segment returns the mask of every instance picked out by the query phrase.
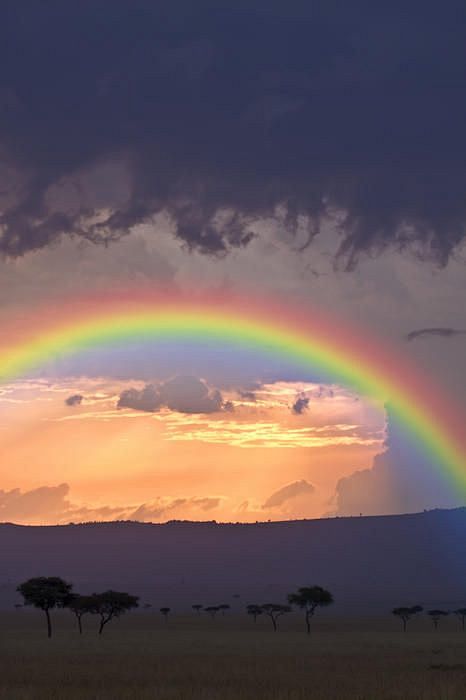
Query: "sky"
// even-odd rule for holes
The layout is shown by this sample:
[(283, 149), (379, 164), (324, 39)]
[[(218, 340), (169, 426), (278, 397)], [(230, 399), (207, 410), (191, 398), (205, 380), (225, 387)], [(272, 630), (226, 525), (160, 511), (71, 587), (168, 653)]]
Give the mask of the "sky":
[[(315, 307), (330, 318), (342, 318), (406, 357), (438, 384), (460, 411), (466, 410), (466, 256), (465, 77), (464, 4), (457, 2), (383, 2), (243, 3), (124, 1), (67, 3), (4, 2), (0, 8), (0, 60), (9, 69), (0, 75), (0, 345), (9, 345), (16, 324), (31, 318), (40, 328), (42, 309), (66, 303), (93, 293), (112, 294), (112, 290), (164, 288), (201, 295), (239, 294), (279, 300), (302, 313)], [(292, 365), (230, 347), (177, 343), (152, 348), (135, 345), (94, 350), (67, 358), (56, 357), (37, 372), (0, 386), (0, 520), (37, 524), (123, 519), (163, 522), (172, 519), (253, 521), (404, 512), (464, 505), (464, 497), (447, 484), (438, 466), (405, 434), (381, 396), (378, 402)]]

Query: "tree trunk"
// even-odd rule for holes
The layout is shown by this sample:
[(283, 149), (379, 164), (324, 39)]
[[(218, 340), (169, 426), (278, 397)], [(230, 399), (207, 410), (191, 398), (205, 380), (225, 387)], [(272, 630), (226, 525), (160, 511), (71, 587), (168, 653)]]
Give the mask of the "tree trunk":
[(306, 612), (306, 620), (307, 634), (310, 634), (310, 613), (308, 612)]
[(45, 609), (45, 611), (47, 622), (47, 634), (48, 638), (51, 638), (52, 634), (51, 621), (50, 617), (50, 613), (48, 609)]
[(102, 618), (100, 623), (99, 630), (99, 635), (101, 635), (103, 631), (103, 629), (107, 621), (108, 620), (106, 620)]
[(273, 628), (276, 633), (277, 630), (277, 624), (276, 620), (272, 615), (271, 619), (273, 624)]
[(82, 627), (81, 616), (79, 616), (77, 617), (78, 621), (79, 634), (82, 634)]

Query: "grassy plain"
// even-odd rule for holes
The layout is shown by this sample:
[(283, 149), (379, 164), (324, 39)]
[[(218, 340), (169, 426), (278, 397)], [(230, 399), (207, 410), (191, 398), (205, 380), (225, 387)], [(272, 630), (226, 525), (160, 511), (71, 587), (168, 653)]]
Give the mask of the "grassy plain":
[(413, 620), (407, 633), (403, 634), (397, 619), (340, 618), (323, 611), (314, 621), (311, 637), (306, 636), (302, 619), (297, 613), (280, 619), (280, 630), (274, 635), (269, 619), (259, 619), (256, 624), (245, 615), (231, 613), (213, 620), (204, 615), (174, 616), (166, 623), (158, 613), (136, 612), (109, 624), (100, 638), (96, 634), (96, 619), (83, 618), (85, 632), (80, 638), (70, 613), (62, 612), (54, 615), (54, 637), (48, 641), (45, 635), (45, 622), (37, 611), (22, 609), (0, 615), (0, 699), (5, 700), (321, 700), (395, 700), (464, 700), (466, 696), (466, 633), (462, 633), (457, 619), (446, 619), (436, 632), (425, 618)]

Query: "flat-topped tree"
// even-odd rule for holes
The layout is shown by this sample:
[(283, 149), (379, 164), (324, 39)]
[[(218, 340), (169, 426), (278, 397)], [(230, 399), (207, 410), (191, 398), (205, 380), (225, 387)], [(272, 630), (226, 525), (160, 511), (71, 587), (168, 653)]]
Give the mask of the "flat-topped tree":
[(221, 611), (222, 615), (225, 615), (226, 611), (230, 610), (231, 606), (228, 604), (222, 604), (218, 606), (218, 609)]
[(291, 607), (288, 605), (277, 604), (271, 603), (263, 604), (262, 603), (261, 608), (264, 614), (268, 616), (271, 619), (274, 631), (277, 631), (277, 627), (278, 618), (284, 614), (291, 612)]
[(101, 593), (94, 593), (91, 597), (91, 612), (100, 616), (99, 636), (102, 633), (105, 625), (113, 619), (119, 617), (131, 609), (138, 607), (138, 597), (129, 594), (125, 592), (121, 592), (110, 590)]
[(247, 614), (253, 617), (255, 623), (257, 621), (257, 617), (264, 613), (261, 606), (256, 604), (248, 604), (246, 607)]
[(289, 594), (288, 601), (291, 605), (296, 605), (305, 611), (305, 617), (307, 632), (309, 635), (310, 631), (310, 622), (317, 608), (327, 606), (334, 602), (332, 594), (327, 590), (319, 586), (312, 586), (310, 587), (300, 587), (296, 593)]
[(209, 606), (204, 608), (204, 611), (210, 614), (211, 617), (214, 618), (219, 610), (220, 609), (219, 606)]
[(17, 591), (23, 596), (24, 604), (33, 606), (44, 611), (47, 622), (47, 635), (49, 639), (52, 635), (50, 612), (53, 608), (63, 608), (70, 602), (72, 595), (72, 584), (66, 582), (59, 577), (37, 577), (29, 579), (18, 586)]
[(199, 604), (194, 604), (196, 605), (192, 605), (192, 609), (195, 610), (198, 615), (199, 615), (201, 610), (203, 609), (203, 605)]
[(171, 609), (172, 608), (167, 607), (164, 607), (160, 608), (160, 612), (164, 617), (166, 622), (168, 619), (168, 614), (170, 613)]
[(419, 613), (423, 610), (422, 606), (416, 605), (417, 606), (405, 607), (397, 607), (392, 610), (392, 614), (396, 616), (402, 620), (403, 626), (403, 631), (406, 632), (407, 622), (415, 615)]
[(438, 627), (439, 622), (441, 618), (446, 616), (449, 614), (448, 611), (446, 611), (438, 609), (432, 609), (434, 610), (429, 610), (427, 614), (429, 615), (433, 623), (435, 629), (439, 628)]
[(466, 609), (466, 608), (460, 608), (456, 610), (455, 609), (454, 614), (461, 620), (461, 624), (464, 632), (465, 627)]
[(72, 594), (71, 598), (66, 607), (74, 614), (77, 620), (78, 624), (79, 633), (82, 634), (82, 619), (83, 615), (88, 614), (93, 612), (93, 607), (94, 601), (92, 596), (81, 595), (77, 594)]

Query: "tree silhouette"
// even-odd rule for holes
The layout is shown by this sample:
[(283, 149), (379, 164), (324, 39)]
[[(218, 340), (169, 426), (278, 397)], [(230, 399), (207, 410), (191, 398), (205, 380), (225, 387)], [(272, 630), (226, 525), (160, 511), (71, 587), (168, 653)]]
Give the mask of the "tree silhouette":
[(397, 607), (392, 610), (392, 614), (398, 617), (402, 620), (403, 626), (403, 631), (406, 632), (407, 623), (411, 618), (415, 614), (422, 612), (423, 608), (418, 605), (410, 607)]
[(209, 607), (205, 607), (204, 610), (205, 612), (209, 613), (212, 618), (215, 618), (216, 613), (219, 611), (219, 606), (207, 606)]
[(222, 615), (225, 615), (225, 612), (230, 609), (231, 606), (228, 604), (222, 604), (218, 606), (218, 608), (222, 613)]
[(47, 623), (47, 635), (49, 639), (52, 635), (52, 631), (50, 613), (50, 609), (64, 607), (70, 602), (72, 594), (72, 585), (57, 577), (37, 577), (29, 579), (18, 586), (17, 590), (23, 597), (25, 605), (31, 605), (45, 612)]
[(131, 609), (138, 607), (138, 597), (129, 594), (125, 592), (120, 592), (109, 590), (102, 593), (94, 593), (91, 597), (90, 608), (91, 612), (100, 616), (99, 635), (103, 633), (104, 626), (114, 618), (118, 618), (126, 612)]
[(317, 607), (328, 606), (334, 602), (332, 594), (327, 590), (319, 586), (314, 586), (310, 587), (302, 587), (298, 589), (297, 593), (288, 594), (288, 601), (291, 605), (295, 605), (305, 610), (305, 617), (307, 632), (310, 635), (310, 621), (314, 614)]
[(87, 613), (92, 613), (93, 609), (93, 605), (94, 601), (92, 596), (86, 596), (73, 593), (66, 607), (68, 607), (75, 616), (77, 620), (78, 624), (79, 633), (82, 634), (82, 616)]
[(261, 615), (263, 611), (261, 606), (256, 604), (250, 604), (246, 606), (247, 614), (253, 617), (255, 623), (257, 621), (257, 617)]
[(291, 607), (288, 605), (275, 604), (271, 603), (261, 605), (262, 612), (267, 615), (271, 619), (274, 631), (277, 632), (277, 622), (279, 617), (286, 613), (291, 612)]
[(160, 614), (161, 612), (165, 619), (166, 622), (168, 619), (168, 614), (170, 613), (171, 609), (172, 608), (167, 607), (163, 607), (161, 608), (160, 609)]
[(439, 628), (438, 627), (439, 622), (441, 618), (446, 616), (449, 614), (447, 611), (434, 609), (435, 610), (432, 610), (428, 611), (428, 616), (429, 615), (433, 623), (435, 629)]
[(192, 609), (196, 611), (199, 616), (201, 609), (202, 611), (203, 605), (199, 604), (194, 604), (196, 605), (192, 605)]
[(456, 610), (455, 609), (454, 613), (461, 621), (462, 628), (464, 631), (465, 627), (466, 609), (466, 608), (460, 608)]

